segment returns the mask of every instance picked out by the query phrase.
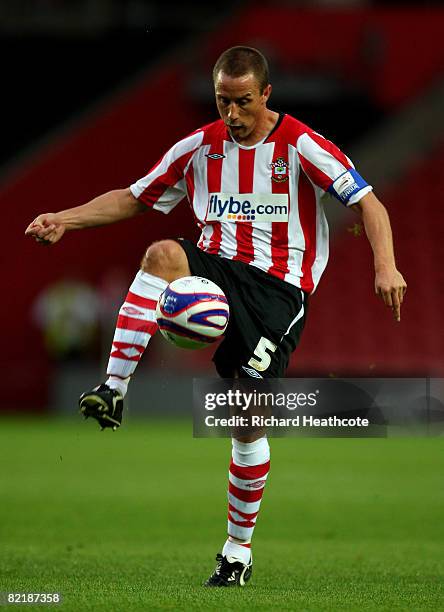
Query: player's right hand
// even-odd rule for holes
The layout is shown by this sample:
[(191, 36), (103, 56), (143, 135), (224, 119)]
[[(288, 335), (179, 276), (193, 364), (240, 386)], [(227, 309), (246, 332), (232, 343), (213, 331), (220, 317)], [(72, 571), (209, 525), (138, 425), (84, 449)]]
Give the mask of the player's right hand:
[(40, 215), (29, 225), (25, 231), (25, 235), (33, 237), (39, 243), (47, 245), (53, 244), (59, 241), (65, 232), (66, 228), (64, 224), (60, 222), (58, 215), (54, 213), (47, 213)]

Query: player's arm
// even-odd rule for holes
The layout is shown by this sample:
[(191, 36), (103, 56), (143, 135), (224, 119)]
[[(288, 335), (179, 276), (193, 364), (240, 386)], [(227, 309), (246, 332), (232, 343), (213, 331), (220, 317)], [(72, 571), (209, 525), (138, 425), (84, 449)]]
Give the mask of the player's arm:
[(372, 191), (365, 195), (355, 204), (350, 207), (360, 214), (369, 241), (373, 251), (375, 271), (375, 292), (380, 295), (386, 305), (392, 309), (395, 320), (400, 322), (400, 310), (407, 287), (405, 280), (396, 267), (391, 227), (389, 217), (386, 209)]
[(101, 195), (83, 205), (58, 212), (41, 214), (27, 227), (25, 234), (33, 237), (38, 241), (45, 244), (52, 244), (61, 239), (65, 231), (93, 227), (110, 224), (133, 217), (147, 210), (146, 206), (137, 200), (128, 188), (124, 189), (114, 190)]
[(329, 193), (343, 204), (357, 210), (361, 215), (365, 230), (373, 251), (375, 268), (375, 291), (383, 300), (386, 305), (392, 309), (395, 320), (400, 321), (400, 309), (406, 289), (406, 283), (396, 267), (393, 246), (392, 234), (388, 214), (385, 208), (372, 192), (372, 188), (359, 174), (348, 157), (335, 145), (318, 134), (312, 131), (303, 133), (298, 139), (297, 144), (299, 159), (303, 169), (311, 181), (324, 191)]

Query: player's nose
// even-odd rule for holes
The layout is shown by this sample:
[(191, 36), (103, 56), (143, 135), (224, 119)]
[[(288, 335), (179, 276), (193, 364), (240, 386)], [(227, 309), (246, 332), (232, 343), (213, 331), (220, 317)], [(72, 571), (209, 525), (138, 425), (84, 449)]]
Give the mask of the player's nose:
[(228, 109), (228, 117), (232, 123), (233, 122), (236, 121), (239, 117), (238, 111), (236, 106), (235, 104), (231, 104)]

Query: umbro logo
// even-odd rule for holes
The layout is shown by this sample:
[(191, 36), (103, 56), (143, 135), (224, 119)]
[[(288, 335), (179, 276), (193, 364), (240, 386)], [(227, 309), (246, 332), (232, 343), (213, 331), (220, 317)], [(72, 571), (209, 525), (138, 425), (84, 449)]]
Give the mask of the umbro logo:
[(226, 157), (226, 156), (222, 154), (215, 153), (213, 154), (206, 154), (205, 156), (208, 158), (215, 160), (221, 159)]
[(242, 366), (242, 369), (250, 376), (254, 378), (263, 378), (261, 374), (254, 369), (252, 368), (248, 368), (244, 366)]
[(251, 483), (247, 483), (246, 485), (247, 487), (257, 489), (262, 488), (265, 486), (266, 480), (259, 480)]
[(141, 315), (145, 314), (141, 311), (131, 306), (125, 306), (121, 308), (124, 313), (135, 316), (137, 315)]

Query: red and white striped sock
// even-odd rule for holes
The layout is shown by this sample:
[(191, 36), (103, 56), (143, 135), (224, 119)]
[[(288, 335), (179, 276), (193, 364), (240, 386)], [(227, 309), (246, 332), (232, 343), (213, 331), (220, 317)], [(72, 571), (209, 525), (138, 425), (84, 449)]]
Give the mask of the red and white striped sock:
[(249, 562), (251, 554), (251, 540), (259, 511), (261, 501), (270, 466), (270, 451), (267, 438), (263, 437), (251, 443), (243, 443), (233, 439), (232, 457), (229, 470), (228, 509), (228, 533), (229, 537), (224, 546), (222, 555), (238, 558), (245, 563)]
[(156, 305), (159, 297), (168, 284), (165, 280), (139, 270), (134, 280), (119, 313), (107, 370), (109, 377), (106, 383), (109, 387), (119, 390), (124, 395), (126, 394), (128, 383), (138, 364), (150, 339), (158, 329), (155, 314)]

